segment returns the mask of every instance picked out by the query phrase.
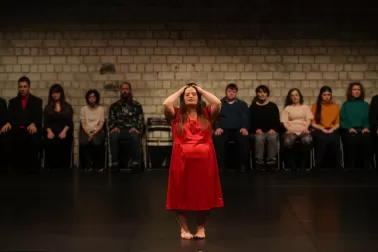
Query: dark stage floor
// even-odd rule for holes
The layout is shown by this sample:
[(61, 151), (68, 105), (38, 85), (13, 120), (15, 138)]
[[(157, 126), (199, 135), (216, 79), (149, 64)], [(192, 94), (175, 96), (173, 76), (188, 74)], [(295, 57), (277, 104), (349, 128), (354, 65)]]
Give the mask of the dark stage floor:
[(298, 173), (260, 174), (249, 173), (245, 174), (231, 173), (222, 175), (222, 183), (226, 207), (213, 211), (207, 228), (207, 239), (202, 241), (182, 241), (179, 236), (179, 228), (172, 213), (165, 211), (167, 171), (153, 171), (138, 175), (125, 173), (115, 174), (93, 174), (77, 173), (70, 175), (49, 174), (29, 175), (1, 175), (0, 180), (1, 213), (0, 222), (0, 251), (97, 252), (161, 252), (201, 251), (208, 252), (241, 251), (304, 252), (319, 251), (323, 252), (378, 251), (378, 205), (377, 201), (378, 187), (378, 174), (340, 173), (302, 174)]

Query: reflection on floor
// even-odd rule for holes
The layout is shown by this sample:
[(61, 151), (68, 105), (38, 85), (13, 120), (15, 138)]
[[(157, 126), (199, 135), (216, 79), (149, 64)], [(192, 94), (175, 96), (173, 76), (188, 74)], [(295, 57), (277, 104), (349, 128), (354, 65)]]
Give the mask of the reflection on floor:
[(80, 173), (75, 171), (71, 174), (34, 174), (0, 175), (1, 214), (0, 219), (0, 251), (41, 251), (62, 252), (91, 251), (126, 252), (195, 251), (218, 252), (255, 251), (325, 252), (378, 251), (377, 216), (378, 173), (298, 173), (258, 174), (252, 173), (242, 174), (231, 172), (222, 175), (222, 184), (226, 207), (213, 211), (207, 228), (207, 239), (200, 241), (182, 241), (179, 237), (179, 229), (173, 215), (165, 210), (167, 171), (152, 171), (137, 175), (127, 173), (111, 174), (96, 174)]

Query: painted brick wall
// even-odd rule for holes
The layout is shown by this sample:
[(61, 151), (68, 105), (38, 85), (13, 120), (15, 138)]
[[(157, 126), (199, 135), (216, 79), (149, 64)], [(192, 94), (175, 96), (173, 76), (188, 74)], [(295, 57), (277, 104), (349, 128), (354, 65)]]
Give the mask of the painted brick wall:
[[(10, 28), (0, 31), (0, 95), (7, 99), (16, 95), (18, 78), (26, 74), (32, 81), (32, 92), (47, 101), (48, 87), (55, 83), (60, 83), (65, 87), (69, 102), (75, 107), (75, 121), (77, 126), (80, 107), (85, 104), (84, 95), (89, 88), (96, 88), (101, 91), (102, 103), (107, 106), (119, 98), (118, 90), (108, 89), (113, 85), (117, 85), (122, 81), (126, 80), (132, 83), (136, 100), (142, 103), (146, 117), (161, 116), (163, 99), (186, 83), (194, 82), (220, 97), (224, 95), (225, 86), (232, 81), (240, 87), (238, 96), (250, 104), (256, 85), (265, 84), (271, 88), (271, 100), (282, 107), (287, 91), (294, 86), (300, 88), (304, 95), (306, 104), (314, 103), (320, 87), (327, 84), (333, 88), (335, 101), (340, 104), (345, 100), (346, 87), (350, 81), (361, 81), (366, 88), (368, 102), (378, 88), (378, 40), (353, 36), (346, 39), (329, 39), (325, 36), (308, 38), (289, 36), (283, 36), (280, 29), (273, 30), (282, 36), (264, 36), (260, 28), (246, 23), (230, 24), (205, 24), (201, 25), (188, 23), (166, 25), (155, 23), (153, 24), (133, 24), (118, 26), (61, 26), (47, 27), (31, 26), (22, 29)], [(115, 64), (115, 73), (100, 74), (101, 65), (108, 63)]]

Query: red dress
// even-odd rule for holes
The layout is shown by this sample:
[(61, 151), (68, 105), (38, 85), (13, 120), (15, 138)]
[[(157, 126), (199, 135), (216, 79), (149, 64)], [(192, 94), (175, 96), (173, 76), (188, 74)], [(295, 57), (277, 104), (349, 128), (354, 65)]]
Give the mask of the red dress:
[(217, 161), (212, 139), (212, 121), (210, 117), (212, 107), (208, 106), (202, 110), (211, 123), (207, 129), (203, 128), (197, 119), (193, 120), (186, 116), (181, 136), (177, 131), (180, 115), (179, 109), (175, 107), (175, 118), (168, 120), (172, 127), (173, 138), (174, 138), (169, 175), (166, 208), (168, 210), (189, 210), (193, 211), (208, 210), (221, 207), (224, 205), (221, 187), (219, 177)]

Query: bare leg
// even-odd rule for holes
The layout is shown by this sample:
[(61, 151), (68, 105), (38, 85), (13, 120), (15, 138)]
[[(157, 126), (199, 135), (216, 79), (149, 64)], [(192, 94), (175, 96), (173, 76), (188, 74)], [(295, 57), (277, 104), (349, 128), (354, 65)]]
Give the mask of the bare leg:
[(198, 239), (204, 239), (206, 238), (205, 231), (205, 225), (209, 212), (210, 211), (198, 211), (196, 214), (197, 231), (194, 237)]
[(184, 239), (192, 239), (193, 237), (194, 236), (190, 233), (188, 225), (188, 219), (187, 215), (183, 212), (177, 212), (176, 215), (176, 219), (178, 222), (181, 228), (181, 238)]

